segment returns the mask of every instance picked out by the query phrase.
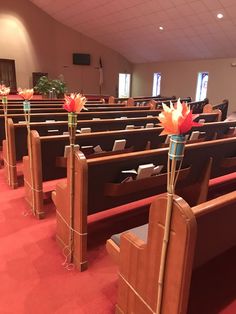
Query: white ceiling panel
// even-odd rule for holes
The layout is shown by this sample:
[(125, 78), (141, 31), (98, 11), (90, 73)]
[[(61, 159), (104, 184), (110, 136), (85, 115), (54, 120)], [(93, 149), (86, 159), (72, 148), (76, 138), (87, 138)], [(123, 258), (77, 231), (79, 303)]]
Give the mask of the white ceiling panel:
[[(84, 34), (117, 51), (133, 63), (174, 60), (188, 60), (208, 58), (236, 57), (236, 0), (118, 0), (30, 0), (37, 6), (58, 21)], [(219, 20), (216, 16), (218, 13), (222, 13), (225, 17)], [(165, 27), (163, 31), (159, 30), (159, 26)]]

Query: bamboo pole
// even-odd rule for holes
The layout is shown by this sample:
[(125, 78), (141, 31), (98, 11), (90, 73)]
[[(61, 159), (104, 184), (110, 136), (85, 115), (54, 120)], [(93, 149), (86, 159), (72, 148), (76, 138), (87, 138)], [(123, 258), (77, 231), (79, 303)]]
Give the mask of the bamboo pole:
[[(185, 140), (183, 136), (176, 139), (172, 136), (170, 142), (170, 147), (168, 155), (167, 174), (167, 205), (165, 221), (165, 226), (162, 247), (160, 263), (159, 275), (158, 282), (158, 292), (157, 301), (156, 314), (162, 314), (162, 306), (164, 286), (165, 273), (169, 241), (171, 228), (171, 224), (173, 201), (174, 194), (175, 192), (175, 188), (177, 180), (182, 163)], [(178, 160), (179, 164), (177, 172), (176, 173), (177, 165)]]
[(12, 178), (10, 168), (10, 151), (9, 147), (8, 130), (7, 124), (8, 112), (8, 103), (7, 96), (2, 96), (2, 101), (4, 113), (5, 132), (6, 148), (7, 168), (7, 173), (8, 183), (10, 186), (12, 182)]
[(68, 122), (70, 141), (70, 200), (69, 204), (70, 208), (70, 223), (69, 244), (69, 262), (73, 264), (73, 259), (74, 239), (74, 197), (75, 181), (74, 183), (75, 175), (75, 170), (74, 172), (75, 164), (75, 156), (74, 151), (75, 139), (77, 123), (77, 114), (71, 111), (68, 115)]
[(26, 99), (23, 103), (24, 114), (26, 123), (27, 131), (28, 147), (28, 151), (30, 167), (31, 188), (32, 202), (32, 212), (34, 216), (37, 214), (35, 206), (35, 186), (34, 182), (33, 165), (32, 145), (32, 140), (30, 131), (30, 102), (27, 100)]

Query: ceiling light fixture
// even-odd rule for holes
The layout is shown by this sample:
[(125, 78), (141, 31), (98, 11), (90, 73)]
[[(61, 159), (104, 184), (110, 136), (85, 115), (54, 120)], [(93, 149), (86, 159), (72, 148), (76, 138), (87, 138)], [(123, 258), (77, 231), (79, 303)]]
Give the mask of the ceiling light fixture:
[(218, 19), (222, 19), (224, 16), (222, 13), (218, 13), (217, 16)]
[(159, 30), (163, 31), (164, 29), (164, 27), (163, 26), (159, 26)]

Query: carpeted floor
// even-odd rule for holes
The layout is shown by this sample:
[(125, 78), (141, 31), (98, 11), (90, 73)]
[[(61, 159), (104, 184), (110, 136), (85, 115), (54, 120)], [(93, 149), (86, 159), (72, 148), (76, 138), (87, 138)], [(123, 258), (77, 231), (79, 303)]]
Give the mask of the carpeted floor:
[[(82, 273), (74, 270), (68, 271), (62, 266), (63, 257), (56, 243), (55, 234), (55, 210), (52, 203), (48, 204), (48, 214), (46, 219), (39, 221), (30, 215), (25, 215), (26, 209), (26, 204), (24, 200), (24, 191), (22, 187), (11, 191), (4, 182), (2, 170), (0, 170), (0, 314), (7, 314), (100, 314), (114, 313), (117, 291), (117, 268), (108, 255), (103, 244), (91, 245), (89, 251), (89, 269)], [(217, 259), (194, 273), (190, 297), (189, 314), (236, 314), (236, 250), (232, 250), (226, 255)]]

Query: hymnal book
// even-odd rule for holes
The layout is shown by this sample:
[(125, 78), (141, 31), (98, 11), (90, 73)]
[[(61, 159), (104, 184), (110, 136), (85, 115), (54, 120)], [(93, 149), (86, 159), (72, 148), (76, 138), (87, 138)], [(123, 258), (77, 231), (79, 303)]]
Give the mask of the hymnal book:
[[(70, 150), (70, 145), (66, 145), (64, 149), (64, 157), (67, 158), (69, 154)], [(76, 145), (74, 145), (75, 152), (79, 151), (80, 147), (77, 143)]]
[(44, 122), (49, 123), (57, 122), (54, 120), (47, 120)]
[(154, 123), (147, 123), (146, 126), (146, 128), (153, 128), (154, 127)]
[(126, 130), (134, 129), (136, 127), (133, 125), (126, 125), (126, 129), (125, 127)]
[(147, 115), (147, 118), (153, 118), (153, 115)]
[(48, 133), (52, 133), (59, 132), (59, 130), (57, 129), (50, 129), (49, 128)]
[(170, 142), (171, 135), (167, 135), (165, 140), (165, 144), (169, 144)]
[(121, 119), (127, 119), (127, 117), (126, 116), (122, 116), (122, 117), (119, 118)]
[(122, 183), (135, 180), (135, 179), (137, 175), (137, 171), (134, 169), (128, 169), (130, 170), (125, 170), (121, 171), (120, 177), (118, 182), (121, 183)]
[(149, 177), (153, 174), (153, 171), (155, 167), (154, 164), (151, 163), (149, 164), (140, 165), (138, 168), (136, 180), (137, 178), (137, 180)]
[(205, 119), (199, 119), (198, 123), (205, 123)]
[(117, 151), (122, 150), (124, 149), (126, 144), (126, 140), (124, 139), (120, 139), (122, 140), (115, 140), (112, 151)]
[(24, 121), (18, 121), (19, 124), (23, 124), (27, 122)]
[(191, 133), (190, 140), (197, 140), (199, 138), (200, 132), (201, 131), (194, 131)]
[(100, 145), (98, 145), (93, 148), (94, 150), (94, 152), (98, 153), (103, 152), (103, 151)]
[(162, 170), (164, 166), (162, 165), (157, 165), (159, 166), (155, 166), (153, 170), (153, 175), (158, 175)]
[(92, 120), (96, 120), (94, 121), (99, 120), (100, 120), (100, 118), (92, 118)]
[(91, 133), (91, 128), (81, 128), (80, 133)]

